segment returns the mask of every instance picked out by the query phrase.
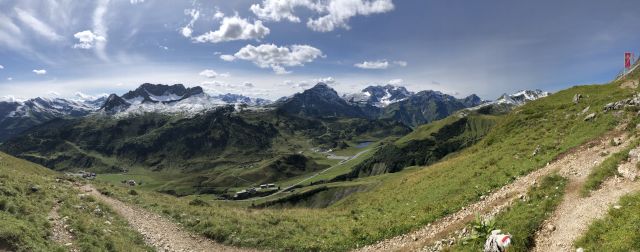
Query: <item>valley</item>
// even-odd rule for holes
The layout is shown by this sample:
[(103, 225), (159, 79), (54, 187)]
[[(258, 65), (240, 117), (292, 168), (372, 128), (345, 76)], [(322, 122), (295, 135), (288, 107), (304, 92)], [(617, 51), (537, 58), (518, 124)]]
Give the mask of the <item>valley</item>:
[[(95, 115), (80, 119), (55, 120), (1, 145), (4, 151), (60, 171), (97, 171), (97, 180), (91, 181), (99, 191), (122, 202), (142, 208), (181, 224), (188, 230), (225, 245), (283, 250), (350, 250), (412, 231), (452, 214), (462, 207), (468, 206), (527, 175), (575, 148), (630, 122), (626, 112), (598, 112), (597, 120), (584, 120), (584, 111), (631, 96), (631, 90), (618, 87), (619, 82), (604, 85), (579, 86), (507, 108), (503, 103), (493, 102), (472, 109), (460, 110), (443, 119), (414, 128), (395, 122), (343, 117), (309, 117), (282, 113), (277, 110), (239, 110), (226, 106), (187, 118), (154, 113), (113, 119)], [(234, 201), (233, 195), (250, 188), (259, 188), (264, 183), (279, 187), (268, 194)], [(586, 97), (576, 105), (572, 98), (577, 92)], [(163, 147), (163, 139), (175, 139), (170, 146)], [(222, 132), (209, 131), (203, 135), (199, 129), (216, 129)], [(202, 154), (202, 147), (209, 148), (206, 160)], [(211, 137), (208, 141), (194, 141), (202, 136)], [(110, 145), (96, 144), (101, 141), (114, 142)], [(122, 181), (137, 181), (134, 187)], [(518, 188), (523, 194), (528, 189), (524, 186)], [(71, 162), (65, 156), (78, 156)], [(465, 217), (460, 224), (470, 220)]]

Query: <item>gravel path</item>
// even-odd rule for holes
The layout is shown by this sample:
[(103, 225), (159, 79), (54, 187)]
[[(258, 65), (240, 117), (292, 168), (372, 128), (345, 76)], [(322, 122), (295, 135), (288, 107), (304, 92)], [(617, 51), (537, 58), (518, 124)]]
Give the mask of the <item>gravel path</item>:
[[(630, 161), (620, 165), (619, 170), (625, 170), (624, 177), (615, 177), (608, 180), (603, 183), (602, 187), (587, 197), (581, 197), (580, 192), (581, 188), (587, 177), (588, 171), (581, 171), (578, 176), (572, 173), (562, 175), (569, 178), (569, 184), (563, 200), (551, 217), (545, 221), (543, 227), (536, 235), (536, 248), (532, 251), (575, 251), (573, 247), (573, 242), (588, 229), (589, 224), (596, 219), (602, 218), (607, 212), (610, 206), (617, 202), (621, 197), (629, 193), (640, 190), (640, 183), (635, 182), (637, 170), (635, 166), (638, 161), (637, 155), (632, 155)], [(637, 152), (636, 148), (629, 153)]]
[(574, 149), (566, 154), (561, 156), (555, 161), (544, 167), (517, 179), (512, 183), (503, 187), (478, 201), (453, 214), (440, 219), (416, 231), (388, 239), (372, 245), (355, 250), (356, 251), (417, 251), (424, 250), (429, 251), (436, 242), (443, 242), (439, 239), (447, 238), (450, 234), (461, 229), (474, 218), (476, 213), (492, 215), (499, 212), (520, 196), (525, 195), (531, 185), (545, 176), (557, 171), (563, 174), (572, 174), (579, 177), (585, 177), (591, 169), (608, 157), (601, 153), (614, 153), (626, 147), (628, 140), (617, 146), (610, 146), (611, 138), (625, 138), (609, 134)]
[(128, 205), (118, 200), (103, 195), (90, 185), (86, 185), (82, 187), (83, 191), (90, 194), (108, 205), (120, 215), (126, 219), (133, 228), (143, 235), (146, 243), (160, 251), (242, 251), (254, 251), (256, 250), (243, 249), (222, 245), (203, 237), (195, 235), (183, 230), (181, 227), (157, 214), (144, 210), (140, 208)]
[(55, 203), (48, 215), (48, 218), (52, 225), (52, 235), (51, 239), (59, 244), (66, 246), (71, 252), (80, 251), (73, 244), (75, 238), (71, 232), (70, 233), (69, 227), (66, 223), (67, 217), (60, 217), (59, 212), (59, 202), (55, 202)]

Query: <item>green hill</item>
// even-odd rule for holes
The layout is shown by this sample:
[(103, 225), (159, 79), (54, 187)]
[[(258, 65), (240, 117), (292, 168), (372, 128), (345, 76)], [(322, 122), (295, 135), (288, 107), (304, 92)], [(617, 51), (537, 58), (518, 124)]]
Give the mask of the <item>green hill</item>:
[[(481, 140), (457, 154), (425, 167), (414, 167), (394, 173), (358, 178), (349, 183), (365, 183), (369, 190), (351, 194), (328, 207), (319, 209), (292, 208), (288, 209), (249, 209), (218, 201), (211, 201), (208, 208), (189, 206), (190, 197), (180, 198), (145, 192), (135, 199), (128, 196), (125, 188), (115, 189), (115, 195), (121, 199), (163, 213), (190, 228), (222, 243), (287, 251), (347, 250), (411, 231), (458, 210), (462, 207), (479, 200), (481, 196), (511, 182), (517, 177), (534, 171), (567, 151), (609, 131), (627, 119), (626, 113), (605, 113), (601, 110), (605, 104), (630, 97), (633, 90), (619, 88), (619, 82), (606, 85), (579, 86), (564, 90), (545, 98), (528, 103), (497, 120), (480, 115), (478, 123), (464, 124), (466, 129), (474, 125), (476, 129), (467, 132), (483, 132), (491, 124), (495, 123)], [(398, 146), (408, 143), (413, 139), (431, 138), (439, 127), (425, 128), (398, 142)], [(583, 112), (588, 106), (590, 113), (596, 114), (594, 119), (586, 121)], [(572, 100), (573, 96), (578, 93), (585, 97), (576, 105)]]
[(44, 167), (16, 158), (0, 152), (0, 250), (19, 251), (66, 251), (64, 244), (58, 244), (52, 240), (52, 226), (49, 216), (55, 204), (59, 206), (58, 215), (69, 217), (65, 223), (72, 234), (75, 238), (71, 246), (82, 251), (152, 251), (144, 243), (142, 236), (129, 228), (127, 223), (105, 205), (98, 202), (93, 198), (80, 196), (81, 192), (73, 188), (74, 178), (65, 177)]

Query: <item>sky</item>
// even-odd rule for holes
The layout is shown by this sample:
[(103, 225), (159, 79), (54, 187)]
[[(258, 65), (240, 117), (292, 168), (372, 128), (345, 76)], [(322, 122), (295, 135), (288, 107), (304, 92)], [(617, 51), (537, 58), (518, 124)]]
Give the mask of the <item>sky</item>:
[(434, 90), (461, 97), (474, 93), (485, 99), (494, 99), (503, 93), (511, 93), (524, 89), (559, 90), (580, 84), (606, 83), (622, 70), (624, 51), (639, 53), (640, 49), (640, 0), (566, 0), (515, 1), (511, 0), (253, 0), (85, 0), (0, 0), (0, 96), (4, 99), (37, 97), (89, 97), (109, 93), (121, 94), (144, 83), (183, 84), (187, 86), (201, 86), (209, 93), (235, 93), (255, 97), (274, 99), (307, 89), (322, 80), (341, 93), (356, 92), (369, 85), (402, 85), (413, 91)]

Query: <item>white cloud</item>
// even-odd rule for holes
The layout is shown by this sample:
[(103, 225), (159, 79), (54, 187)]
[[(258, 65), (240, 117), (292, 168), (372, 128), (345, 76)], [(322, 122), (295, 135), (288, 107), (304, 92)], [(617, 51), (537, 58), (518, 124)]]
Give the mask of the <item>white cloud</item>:
[(409, 64), (405, 61), (394, 61), (391, 63), (389, 61), (385, 60), (378, 60), (374, 61), (365, 61), (361, 63), (354, 64), (354, 66), (363, 69), (386, 69), (391, 66), (392, 66), (392, 64), (401, 67), (405, 67)]
[(363, 69), (387, 69), (389, 66), (389, 62), (385, 60), (380, 60), (376, 61), (363, 61), (365, 62), (355, 64), (354, 66)]
[(275, 21), (287, 20), (291, 22), (300, 22), (300, 18), (294, 13), (296, 7), (304, 7), (322, 16), (316, 19), (310, 18), (307, 22), (307, 26), (314, 31), (325, 32), (332, 31), (337, 28), (342, 28), (349, 29), (348, 21), (353, 17), (363, 15), (363, 16), (391, 11), (395, 8), (391, 0), (263, 0), (261, 4), (254, 4), (249, 8), (255, 15), (264, 20)]
[(247, 82), (246, 82), (242, 85), (245, 87), (249, 88), (253, 88), (255, 87), (253, 83)]
[(218, 73), (213, 70), (209, 69), (206, 69), (199, 73), (199, 75), (208, 78), (227, 77), (231, 76), (230, 75), (229, 73)]
[(221, 55), (220, 57), (222, 60), (230, 62), (235, 60), (235, 56), (231, 55)]
[(224, 17), (218, 30), (214, 31), (210, 31), (204, 34), (191, 38), (196, 42), (204, 43), (207, 42), (215, 43), (238, 40), (251, 40), (253, 39), (258, 40), (264, 37), (270, 33), (270, 29), (263, 25), (262, 21), (258, 20), (252, 24), (246, 19), (239, 17), (237, 14), (232, 17)]
[(0, 69), (4, 69), (4, 66), (2, 65), (0, 65)]
[(191, 18), (190, 22), (185, 26), (181, 28), (181, 34), (185, 37), (190, 38), (193, 32), (193, 29), (192, 29), (195, 22), (199, 19), (200, 13), (198, 10), (194, 9), (187, 9), (189, 10), (185, 10), (185, 15), (189, 15)]
[(99, 0), (96, 9), (94, 10), (93, 17), (93, 32), (105, 40), (96, 40), (94, 48), (97, 56), (104, 61), (108, 61), (108, 57), (106, 53), (106, 49), (108, 28), (105, 24), (104, 17), (108, 9), (109, 0)]
[(55, 91), (49, 91), (48, 95), (49, 94), (51, 96), (60, 96), (60, 93), (59, 93)]
[(8, 81), (12, 81), (14, 79), (12, 77), (8, 77), (7, 80)]
[(320, 78), (315, 80), (315, 82), (321, 82), (327, 84), (335, 84), (336, 82), (336, 80), (332, 77), (327, 77), (323, 78)]
[(28, 26), (40, 35), (52, 41), (59, 41), (63, 38), (55, 32), (51, 27), (38, 19), (26, 11), (18, 8), (14, 8), (15, 11), (19, 20)]
[(388, 82), (388, 83), (392, 85), (400, 85), (405, 81), (402, 79), (393, 79)]
[(252, 45), (247, 45), (234, 54), (234, 59), (239, 59), (253, 62), (256, 65), (261, 68), (271, 68), (276, 74), (284, 74), (289, 73), (284, 67), (302, 66), (306, 63), (312, 62), (319, 57), (324, 57), (321, 50), (308, 45), (293, 45), (289, 47), (279, 47), (273, 44), (263, 44), (256, 47)]
[(216, 10), (216, 13), (214, 15), (214, 20), (219, 20), (225, 17), (225, 14), (222, 12), (218, 10)]
[(130, 0), (130, 3), (133, 4), (144, 3), (145, 0)]
[(89, 30), (84, 30), (86, 31), (79, 32), (75, 34), (74, 35), (75, 38), (79, 40), (79, 43), (73, 44), (73, 48), (87, 49), (92, 49), (96, 42), (101, 41), (106, 41), (106, 39), (102, 36), (97, 35), (93, 33), (93, 32)]
[(310, 83), (306, 81), (302, 81), (296, 82), (289, 80), (284, 81), (284, 83), (285, 86), (289, 86), (295, 88), (305, 88), (311, 86), (311, 84)]
[(37, 75), (44, 75), (48, 72), (44, 69), (40, 69), (40, 70), (35, 69), (31, 71)]
[(75, 92), (74, 95), (77, 99), (81, 100), (88, 101), (96, 100), (102, 97), (106, 97), (109, 95), (107, 94), (102, 94), (97, 96), (91, 95), (86, 94), (79, 91), (77, 92)]

